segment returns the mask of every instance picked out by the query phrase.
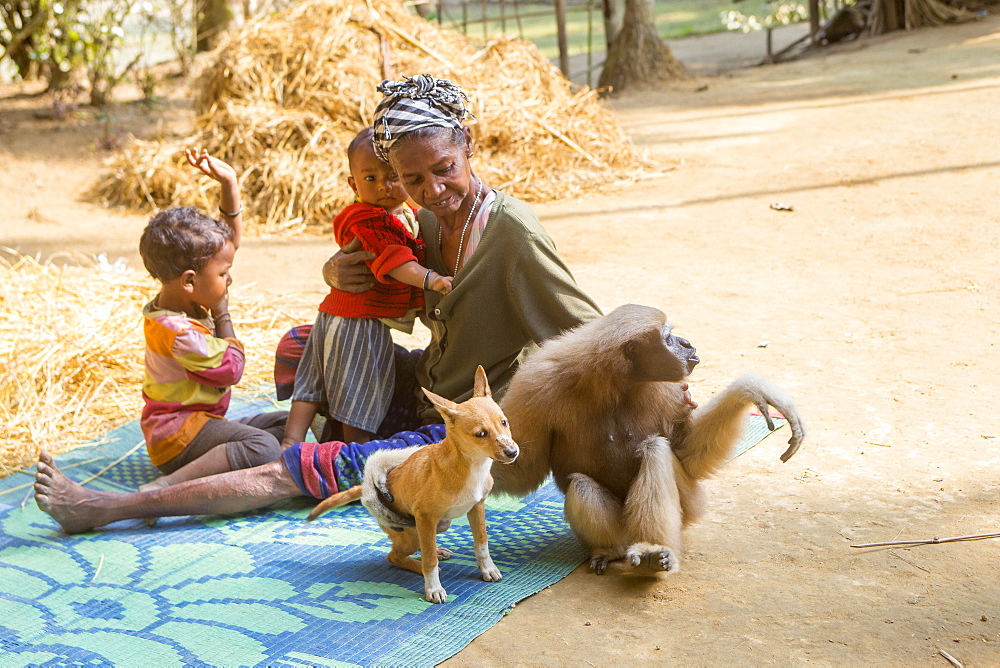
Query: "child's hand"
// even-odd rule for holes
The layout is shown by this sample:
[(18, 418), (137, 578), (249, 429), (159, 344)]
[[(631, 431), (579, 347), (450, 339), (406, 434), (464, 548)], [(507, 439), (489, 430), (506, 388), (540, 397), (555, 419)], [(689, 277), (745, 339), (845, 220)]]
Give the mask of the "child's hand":
[(185, 149), (185, 155), (190, 165), (198, 169), (220, 183), (225, 184), (235, 184), (237, 180), (236, 172), (229, 164), (217, 158), (211, 157), (207, 149)]
[(438, 275), (431, 281), (430, 285), (431, 289), (442, 294), (448, 294), (452, 288), (453, 277)]
[(219, 303), (211, 307), (210, 311), (213, 319), (225, 314), (228, 314), (228, 306), (229, 296), (228, 290)]

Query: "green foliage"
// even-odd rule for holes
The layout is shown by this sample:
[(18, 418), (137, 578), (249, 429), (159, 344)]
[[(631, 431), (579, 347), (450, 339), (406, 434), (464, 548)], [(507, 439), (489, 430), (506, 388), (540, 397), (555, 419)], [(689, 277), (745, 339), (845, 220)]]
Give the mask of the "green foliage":
[(808, 10), (804, 4), (796, 2), (775, 1), (768, 4), (769, 11), (756, 14), (745, 14), (736, 10), (729, 10), (720, 14), (721, 19), (727, 30), (744, 32), (745, 33), (787, 25), (808, 19)]
[(50, 75), (57, 78), (71, 70), (74, 58), (74, 32), (72, 28), (73, 17), (78, 10), (78, 0), (3, 0), (0, 5), (0, 44), (4, 49), (3, 56), (13, 61), (21, 77), (27, 77), (38, 71), (40, 66), (46, 66), (50, 71)]
[[(50, 87), (59, 87), (74, 69), (82, 68), (90, 85), (91, 103), (101, 107), (106, 103), (111, 92), (139, 63), (143, 56), (146, 30), (152, 23), (155, 14), (149, 2), (139, 6), (138, 0), (20, 0), (17, 2), (5, 2), (2, 14), (6, 21), (0, 30), (0, 42), (5, 48), (5, 55), (15, 61), (20, 77), (27, 78), (36, 72), (49, 79)], [(128, 21), (139, 22), (139, 53), (129, 62), (120, 62), (126, 35), (125, 26)], [(141, 81), (148, 98), (153, 94), (147, 70), (145, 79)], [(29, 28), (31, 36), (25, 36), (24, 31)], [(17, 61), (20, 56), (24, 56), (24, 62)]]

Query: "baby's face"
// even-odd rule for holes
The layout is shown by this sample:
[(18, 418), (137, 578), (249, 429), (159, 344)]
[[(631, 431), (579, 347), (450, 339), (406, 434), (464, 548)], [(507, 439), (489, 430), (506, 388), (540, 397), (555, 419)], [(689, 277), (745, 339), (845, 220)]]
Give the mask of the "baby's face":
[(351, 160), (351, 175), (349, 183), (357, 196), (363, 202), (391, 210), (395, 209), (405, 202), (407, 194), (391, 166), (377, 158), (372, 145), (358, 147)]

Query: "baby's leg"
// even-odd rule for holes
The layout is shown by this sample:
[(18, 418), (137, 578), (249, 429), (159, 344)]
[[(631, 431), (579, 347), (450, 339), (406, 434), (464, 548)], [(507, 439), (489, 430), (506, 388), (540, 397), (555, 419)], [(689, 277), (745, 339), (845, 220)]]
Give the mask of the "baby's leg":
[[(342, 423), (345, 442), (366, 442), (375, 434), (387, 414), (393, 393), (395, 380), (394, 349), (389, 328), (377, 319), (333, 317), (325, 325), (325, 344), (322, 354), (320, 373), (328, 417)], [(302, 370), (302, 366), (296, 380), (298, 386)]]

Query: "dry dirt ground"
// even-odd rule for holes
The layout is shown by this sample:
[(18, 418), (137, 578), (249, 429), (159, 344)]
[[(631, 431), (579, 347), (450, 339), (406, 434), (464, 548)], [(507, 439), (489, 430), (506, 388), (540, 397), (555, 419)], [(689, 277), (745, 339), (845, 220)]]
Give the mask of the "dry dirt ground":
[[(686, 533), (687, 551), (680, 574), (657, 581), (591, 575), (583, 568), (529, 599), (449, 662), (453, 665), (778, 664), (947, 665), (941, 649), (968, 666), (1000, 665), (1000, 539), (858, 551), (852, 543), (998, 532), (998, 334), (1000, 223), (1000, 17), (974, 23), (883, 38), (802, 61), (688, 82), (615, 101), (616, 111), (637, 142), (677, 168), (666, 176), (611, 193), (536, 208), (580, 282), (607, 309), (628, 301), (660, 306), (698, 347), (703, 361), (692, 383), (696, 398), (705, 400), (743, 369), (755, 369), (785, 385), (797, 398), (810, 430), (806, 444), (787, 465), (777, 460), (788, 432), (774, 435), (735, 461), (709, 484), (710, 513)], [(0, 226), (2, 244), (44, 254), (68, 248), (131, 258), (145, 216), (102, 209), (79, 198), (99, 172), (94, 123), (37, 121), (33, 116), (45, 103), (8, 87), (0, 101), (0, 196), (5, 214)], [(332, 247), (328, 238), (253, 239), (239, 251), (236, 280), (318, 301), (322, 291), (316, 271)]]

